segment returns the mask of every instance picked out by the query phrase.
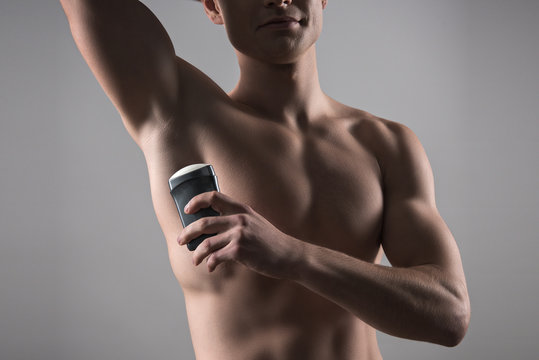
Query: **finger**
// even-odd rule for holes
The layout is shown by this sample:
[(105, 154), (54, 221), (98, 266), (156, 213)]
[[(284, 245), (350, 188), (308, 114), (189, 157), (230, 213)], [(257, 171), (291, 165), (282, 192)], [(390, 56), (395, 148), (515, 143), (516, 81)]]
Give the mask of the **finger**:
[(223, 232), (237, 224), (238, 220), (230, 216), (210, 216), (208, 217), (204, 217), (197, 220), (185, 227), (180, 234), (177, 240), (180, 246), (188, 243), (192, 240), (203, 234), (211, 234)]
[(184, 208), (184, 213), (195, 213), (201, 209), (211, 207), (222, 215), (226, 215), (241, 212), (246, 212), (246, 206), (233, 200), (233, 199), (217, 191), (212, 191), (199, 194), (192, 198)]
[(228, 244), (217, 251), (214, 252), (209, 255), (207, 261), (207, 266), (210, 273), (216, 269), (219, 264), (229, 261), (236, 261), (236, 256), (237, 252), (235, 246), (233, 242), (229, 242)]
[(196, 266), (200, 264), (204, 259), (212, 254), (218, 250), (228, 245), (232, 238), (230, 231), (205, 239), (199, 246), (198, 246), (193, 255), (193, 264)]

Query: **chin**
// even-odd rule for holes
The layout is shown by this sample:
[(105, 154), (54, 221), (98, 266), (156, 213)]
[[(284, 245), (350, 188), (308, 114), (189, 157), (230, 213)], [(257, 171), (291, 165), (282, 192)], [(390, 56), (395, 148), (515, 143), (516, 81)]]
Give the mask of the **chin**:
[(287, 64), (295, 62), (308, 52), (313, 46), (313, 44), (300, 44), (292, 39), (281, 39), (281, 40), (272, 44), (263, 44), (266, 46), (260, 47), (253, 52), (243, 53), (247, 56), (255, 58), (260, 61), (278, 64)]
[(252, 58), (264, 63), (287, 64), (295, 62), (312, 49), (314, 49), (314, 45), (318, 37), (316, 33), (305, 32), (301, 33), (277, 36), (267, 36), (240, 38), (242, 37), (231, 37), (229, 33), (229, 40), (236, 51), (249, 58)]

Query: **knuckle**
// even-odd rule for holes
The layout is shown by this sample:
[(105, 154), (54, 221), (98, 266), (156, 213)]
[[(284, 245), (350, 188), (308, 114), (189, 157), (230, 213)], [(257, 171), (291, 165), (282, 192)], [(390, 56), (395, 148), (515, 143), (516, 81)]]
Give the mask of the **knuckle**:
[(208, 240), (210, 239), (207, 239), (202, 242), (202, 247), (204, 251), (209, 252), (211, 249), (212, 245), (210, 241)]
[(244, 247), (245, 241), (244, 230), (240, 227), (236, 227), (233, 231), (233, 235), (232, 235), (234, 246), (241, 248), (243, 245)]
[(240, 255), (241, 249), (240, 245), (238, 243), (234, 243), (230, 245), (232, 246), (231, 247), (230, 252), (232, 257), (236, 259), (239, 259)]
[(247, 225), (247, 216), (244, 214), (238, 214), (236, 215), (237, 223), (238, 225), (243, 227)]
[(204, 217), (200, 219), (199, 218), (199, 223), (202, 228), (203, 226), (203, 228), (208, 226), (209, 224), (209, 219), (208, 217)]
[(210, 195), (209, 202), (209, 206), (218, 212), (221, 213), (221, 211), (219, 203), (219, 193), (216, 191), (212, 191)]
[(243, 235), (243, 228), (241, 227), (235, 227), (234, 232), (234, 236), (239, 242), (242, 239)]

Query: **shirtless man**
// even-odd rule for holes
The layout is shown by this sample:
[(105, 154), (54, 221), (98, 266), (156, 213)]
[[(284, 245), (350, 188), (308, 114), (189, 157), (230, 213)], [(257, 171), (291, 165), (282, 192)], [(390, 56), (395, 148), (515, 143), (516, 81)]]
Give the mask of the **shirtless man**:
[[(321, 31), (326, 0), (204, 0), (202, 5), (211, 22), (223, 25), (236, 52), (241, 71), (239, 83), (227, 94), (195, 67), (176, 56), (174, 47), (158, 19), (138, 0), (61, 0), (78, 48), (104, 90), (119, 111), (127, 130), (144, 154), (147, 163), (154, 209), (166, 239), (172, 269), (183, 290), (194, 350), (198, 360), (277, 359), (381, 359), (375, 329), (400, 337), (455, 347), (463, 339), (469, 323), (470, 309), (465, 278), (456, 242), (435, 206), (433, 174), (425, 153), (414, 133), (403, 125), (342, 104), (324, 94), (319, 85), (314, 44)], [(221, 192), (204, 193), (191, 200), (189, 213), (211, 205), (221, 216), (202, 219), (183, 229), (168, 187), (168, 178), (179, 169), (193, 163), (212, 163), (220, 182)], [(218, 234), (205, 240), (193, 253), (184, 245), (202, 233)], [(379, 265), (383, 250), (393, 267)]]

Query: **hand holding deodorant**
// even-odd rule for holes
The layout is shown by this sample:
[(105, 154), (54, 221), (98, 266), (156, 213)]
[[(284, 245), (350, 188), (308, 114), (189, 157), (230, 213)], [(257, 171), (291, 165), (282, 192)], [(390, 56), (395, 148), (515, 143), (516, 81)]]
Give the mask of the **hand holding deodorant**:
[[(194, 164), (182, 168), (169, 178), (169, 182), (170, 192), (176, 204), (182, 224), (184, 228), (193, 222), (203, 217), (212, 216), (219, 216), (219, 213), (212, 209), (211, 207), (202, 209), (193, 214), (184, 214), (184, 206), (195, 196), (201, 193), (213, 191), (219, 191), (217, 177), (212, 166), (208, 164)], [(216, 235), (214, 234), (204, 234), (187, 243), (187, 247), (190, 251), (194, 251), (202, 241), (209, 237)]]

